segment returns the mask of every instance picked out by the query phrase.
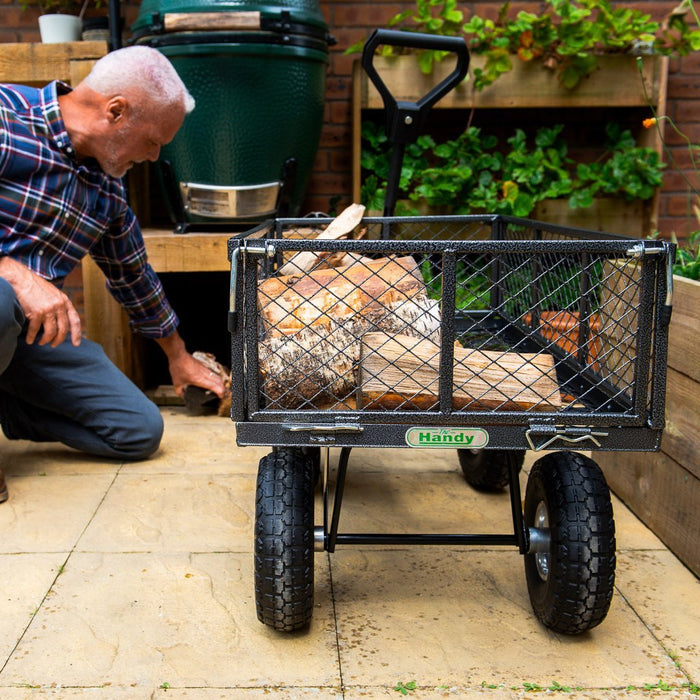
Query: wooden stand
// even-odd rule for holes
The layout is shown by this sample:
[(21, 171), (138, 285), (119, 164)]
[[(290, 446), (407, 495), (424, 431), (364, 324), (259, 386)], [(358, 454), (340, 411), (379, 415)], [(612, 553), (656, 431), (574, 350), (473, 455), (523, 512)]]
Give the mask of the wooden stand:
[[(647, 110), (650, 117), (652, 106), (657, 116), (665, 115), (668, 68), (668, 57), (643, 56), (641, 71), (634, 56), (599, 56), (598, 68), (572, 91), (563, 88), (554, 73), (545, 69), (538, 61), (529, 64), (513, 59), (513, 70), (502, 75), (497, 82), (477, 92), (468, 80), (460, 84), (435, 105), (436, 110), (461, 110), (465, 115), (471, 110), (497, 109), (510, 112), (514, 130), (519, 125), (514, 110), (570, 109), (589, 113), (592, 119), (602, 119), (600, 109), (622, 108), (635, 115), (641, 110)], [(414, 102), (427, 94), (432, 87), (449, 74), (454, 64), (449, 58), (436, 65), (431, 75), (422, 74), (413, 55), (393, 57), (374, 56), (374, 66), (395, 99)], [(357, 60), (353, 68), (352, 119), (353, 129), (352, 144), (353, 202), (361, 201), (361, 131), (364, 114), (384, 110), (383, 100)], [(647, 206), (640, 206), (638, 213), (627, 212), (625, 218), (620, 218), (619, 212), (611, 211), (601, 224), (592, 227), (644, 238), (658, 226), (658, 193)], [(641, 129), (641, 116), (637, 121), (637, 142), (662, 154), (661, 135), (659, 129)], [(586, 227), (577, 220), (581, 210), (571, 210), (553, 216), (548, 211), (546, 220)], [(483, 56), (471, 55), (470, 70), (484, 65)]]
[(109, 51), (107, 43), (102, 41), (81, 41), (54, 44), (32, 43), (0, 43), (0, 82), (14, 83), (37, 86), (43, 86), (54, 80), (60, 80), (74, 86), (87, 76), (95, 62)]

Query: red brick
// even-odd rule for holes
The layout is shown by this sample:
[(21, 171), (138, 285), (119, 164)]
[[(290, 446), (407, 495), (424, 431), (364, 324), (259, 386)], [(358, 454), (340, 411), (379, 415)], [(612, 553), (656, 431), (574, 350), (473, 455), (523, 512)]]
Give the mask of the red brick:
[(326, 83), (326, 99), (350, 99), (351, 93), (352, 80), (348, 77), (342, 77), (328, 76)]
[(700, 92), (700, 74), (691, 75), (685, 74), (677, 74), (674, 76), (669, 76), (667, 95), (668, 99), (678, 99), (691, 98), (697, 96)]
[(330, 104), (330, 120), (334, 123), (349, 123), (351, 119), (351, 103), (344, 101), (337, 101)]
[(364, 27), (385, 27), (391, 19), (401, 11), (401, 5), (396, 3), (386, 5), (353, 3), (347, 3), (345, 4), (337, 3), (333, 13), (333, 20), (335, 25), (341, 27), (357, 26)]
[[(664, 139), (666, 143), (671, 146), (687, 146), (688, 142), (695, 145), (700, 144), (700, 122), (684, 123), (681, 130), (676, 124), (676, 130), (667, 124), (664, 133)], [(700, 163), (700, 152), (697, 157)]]
[(671, 216), (681, 217), (686, 216), (692, 216), (693, 212), (692, 208), (695, 198), (693, 194), (689, 193), (686, 195), (673, 195), (668, 198), (667, 203), (667, 214)]
[(679, 100), (676, 102), (675, 117), (677, 123), (686, 122), (695, 122), (700, 121), (700, 99), (689, 99), (687, 100)]
[(345, 146), (349, 148), (351, 144), (351, 132), (350, 125), (342, 125), (344, 126), (325, 125), (322, 131), (321, 136), (320, 145), (324, 147), (334, 147)]
[(346, 76), (351, 77), (353, 70), (353, 64), (361, 59), (361, 53), (344, 54), (335, 54), (331, 60), (331, 69), (336, 76)]
[(700, 183), (698, 180), (698, 173), (691, 171), (666, 170), (664, 174), (662, 190), (663, 193), (674, 193), (686, 191), (689, 186), (693, 186), (697, 188)]
[(700, 73), (700, 52), (694, 52), (678, 59), (679, 69), (681, 73), (692, 74)]
[(329, 152), (329, 169), (334, 172), (349, 172), (351, 168), (351, 160), (352, 162), (351, 154), (345, 150), (337, 150)]

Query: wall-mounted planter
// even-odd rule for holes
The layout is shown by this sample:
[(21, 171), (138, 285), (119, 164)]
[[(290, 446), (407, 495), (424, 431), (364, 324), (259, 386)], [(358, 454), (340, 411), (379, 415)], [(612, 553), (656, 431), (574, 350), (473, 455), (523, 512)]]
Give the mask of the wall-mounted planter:
[(566, 199), (544, 200), (538, 203), (533, 211), (531, 218), (564, 226), (578, 227), (593, 230), (644, 238), (648, 237), (654, 230), (653, 221), (654, 200), (639, 200), (629, 201), (617, 198), (597, 198), (590, 207), (571, 209)]
[[(453, 90), (437, 104), (442, 108), (584, 107), (589, 108), (598, 106), (643, 107), (657, 103), (665, 86), (666, 59), (658, 56), (643, 56), (641, 73), (636, 58), (631, 55), (612, 55), (599, 57), (598, 66), (591, 75), (585, 78), (572, 91), (563, 87), (554, 72), (543, 67), (541, 62), (523, 62), (514, 57), (512, 70), (501, 75), (496, 82), (480, 91), (474, 90), (468, 79)], [(431, 87), (450, 73), (455, 63), (449, 59), (436, 64), (432, 74), (426, 75), (421, 73), (414, 55), (391, 57), (374, 57), (374, 65), (394, 97), (400, 100), (415, 100), (426, 94)], [(360, 98), (363, 108), (381, 109), (383, 104), (380, 96), (363, 71), (357, 65), (360, 84)], [(482, 67), (485, 61), (481, 55), (471, 55), (470, 68)]]
[[(599, 57), (598, 67), (573, 90), (564, 89), (554, 72), (543, 67), (541, 62), (525, 63), (513, 57), (513, 70), (503, 74), (494, 84), (475, 92), (470, 81), (465, 81), (445, 96), (435, 105), (436, 109), (468, 110), (492, 109), (507, 110), (521, 108), (595, 110), (590, 112), (592, 120), (604, 118), (598, 110), (612, 107), (631, 109), (632, 121), (638, 125), (637, 139), (639, 144), (661, 152), (662, 145), (657, 129), (641, 129), (642, 114), (665, 114), (668, 57), (644, 56), (641, 60), (641, 72), (635, 55), (611, 55)], [(454, 61), (448, 58), (437, 64), (431, 76), (422, 74), (414, 54), (394, 57), (374, 56), (374, 66), (396, 100), (416, 101), (425, 95), (454, 68)], [(651, 201), (622, 209), (616, 204), (612, 205), (600, 222), (581, 223), (580, 210), (574, 210), (565, 223), (544, 214), (535, 218), (637, 236), (647, 236), (656, 228), (658, 196)], [(353, 84), (353, 201), (360, 201), (361, 177), (361, 128), (364, 110), (383, 110), (384, 106), (381, 98), (357, 60), (354, 65)], [(483, 66), (484, 58), (473, 54), (470, 59), (472, 68)], [(502, 120), (510, 119), (518, 127), (517, 115), (503, 115)]]

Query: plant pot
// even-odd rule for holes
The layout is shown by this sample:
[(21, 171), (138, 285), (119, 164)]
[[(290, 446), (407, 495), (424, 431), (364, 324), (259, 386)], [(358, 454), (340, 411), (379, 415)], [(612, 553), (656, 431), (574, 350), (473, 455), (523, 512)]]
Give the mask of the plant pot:
[(41, 38), (43, 43), (58, 43), (78, 41), (81, 39), (82, 27), (82, 21), (79, 17), (71, 15), (55, 14), (40, 15), (38, 19)]
[[(571, 355), (576, 355), (578, 350), (580, 322), (578, 312), (571, 312), (563, 310), (555, 310), (553, 311), (541, 311), (539, 317), (539, 325), (538, 332), (549, 341)], [(600, 327), (600, 322), (597, 314), (593, 314), (588, 319), (590, 330), (590, 337), (585, 347), (588, 355), (587, 362), (591, 363), (593, 371), (600, 371), (599, 363), (591, 361), (600, 354), (601, 346), (599, 335)], [(522, 320), (530, 326), (533, 318), (528, 313)]]

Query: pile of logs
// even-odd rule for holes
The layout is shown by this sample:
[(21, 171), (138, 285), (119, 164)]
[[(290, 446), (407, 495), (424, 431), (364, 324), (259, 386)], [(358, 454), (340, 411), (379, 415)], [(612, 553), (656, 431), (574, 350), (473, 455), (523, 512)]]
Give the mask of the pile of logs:
[[(416, 260), (410, 256), (393, 256), (376, 259), (341, 253), (328, 255), (302, 251), (288, 257), (275, 276), (261, 281), (258, 287), (258, 308), (262, 331), (258, 346), (261, 394), (266, 397), (268, 409), (325, 408), (352, 408), (429, 410), (437, 408), (440, 365), (441, 318), (438, 300), (430, 299)], [(452, 407), (479, 410), (552, 410), (562, 405), (551, 356), (464, 349), (460, 346), (454, 348)], [(364, 235), (359, 225), (365, 208), (353, 204), (316, 237), (321, 240)]]
[(357, 374), (361, 340), (365, 334), (376, 331), (439, 340), (440, 322), (438, 302), (428, 297), (415, 260), (407, 256), (355, 262), (348, 266), (316, 270), (302, 276), (273, 277), (259, 283), (258, 302), (264, 333), (258, 348), (263, 394), (283, 408), (322, 407), (351, 400), (357, 385)]

